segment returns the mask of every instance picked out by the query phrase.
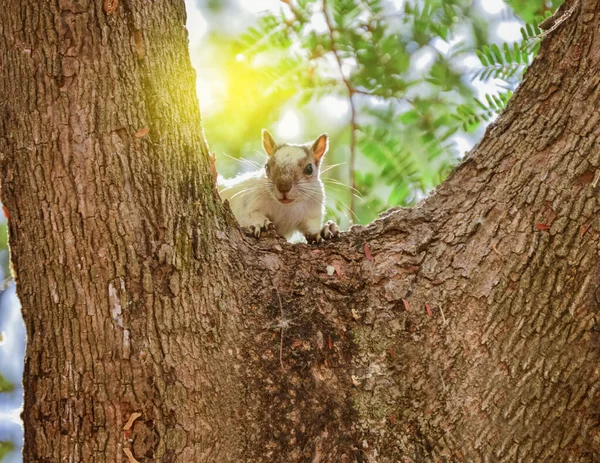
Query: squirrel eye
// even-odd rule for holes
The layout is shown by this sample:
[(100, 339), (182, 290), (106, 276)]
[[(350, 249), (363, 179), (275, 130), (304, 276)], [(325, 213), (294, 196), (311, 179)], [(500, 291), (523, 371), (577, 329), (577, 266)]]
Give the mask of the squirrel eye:
[(265, 171), (268, 176), (270, 169), (270, 168), (268, 164), (266, 164), (265, 167)]
[(313, 167), (312, 164), (308, 164), (305, 168), (304, 170), (304, 174), (307, 175), (312, 175), (313, 171)]

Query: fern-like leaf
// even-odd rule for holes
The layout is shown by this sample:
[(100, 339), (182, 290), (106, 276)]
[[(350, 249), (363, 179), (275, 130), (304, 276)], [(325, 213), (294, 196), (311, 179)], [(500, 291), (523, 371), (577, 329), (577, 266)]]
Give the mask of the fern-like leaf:
[(274, 15), (270, 14), (260, 17), (257, 27), (250, 27), (239, 39), (242, 45), (242, 54), (247, 57), (251, 57), (263, 52), (275, 49), (286, 49), (291, 45), (291, 41), (289, 31), (286, 22)]
[(474, 102), (479, 110), (478, 112), (473, 106), (467, 105), (461, 105), (457, 107), (457, 113), (453, 116), (461, 122), (463, 130), (470, 132), (474, 131), (481, 122), (488, 121), (503, 110), (511, 97), (513, 93), (510, 89), (505, 91), (496, 95), (485, 94), (485, 102), (475, 98)]
[(525, 43), (515, 43), (511, 45), (504, 43), (501, 48), (497, 45), (485, 46), (480, 50), (475, 51), (482, 67), (472, 75), (472, 79), (478, 79), (482, 81), (488, 81), (491, 79), (501, 79), (509, 82), (519, 79), (526, 68), (529, 65), (532, 58), (531, 54), (527, 49)]
[(370, 127), (361, 127), (359, 130), (358, 145), (362, 153), (374, 162), (380, 167), (380, 174), (386, 183), (397, 185), (402, 184), (412, 185), (417, 187), (421, 187), (421, 182), (417, 175), (418, 171), (415, 160), (400, 140), (393, 136), (389, 131), (382, 127), (374, 129)]

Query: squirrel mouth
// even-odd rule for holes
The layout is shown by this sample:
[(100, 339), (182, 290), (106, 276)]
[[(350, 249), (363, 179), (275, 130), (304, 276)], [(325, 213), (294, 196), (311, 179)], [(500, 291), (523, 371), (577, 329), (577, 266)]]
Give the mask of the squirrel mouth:
[(281, 203), (286, 204), (290, 204), (295, 201), (293, 200), (295, 199), (284, 198), (280, 198), (279, 201)]

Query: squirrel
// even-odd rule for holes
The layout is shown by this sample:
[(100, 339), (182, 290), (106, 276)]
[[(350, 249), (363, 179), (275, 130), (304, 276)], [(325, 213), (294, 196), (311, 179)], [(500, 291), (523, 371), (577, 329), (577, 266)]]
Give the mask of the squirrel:
[(312, 144), (276, 144), (268, 130), (262, 129), (262, 146), (268, 157), (264, 168), (229, 179), (221, 180), (219, 190), (221, 198), (228, 201), (232, 211), (241, 227), (258, 239), (262, 231), (274, 229), (278, 234), (289, 241), (296, 232), (301, 232), (309, 243), (319, 243), (323, 240), (331, 239), (339, 235), (339, 228), (335, 222), (329, 221), (323, 226), (325, 207), (325, 196), (324, 185), (320, 178), (320, 165), (327, 150), (329, 141), (327, 134), (321, 134)]

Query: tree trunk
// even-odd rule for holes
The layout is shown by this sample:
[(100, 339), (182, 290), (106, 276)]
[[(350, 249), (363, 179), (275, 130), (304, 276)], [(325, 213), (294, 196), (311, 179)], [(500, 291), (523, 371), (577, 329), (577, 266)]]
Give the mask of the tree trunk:
[(215, 194), (212, 164), (202, 133), (188, 53), (183, 1), (99, 0), (5, 0), (0, 15), (0, 136), (2, 200), (8, 210), (12, 260), (28, 336), (24, 385), (25, 462), (322, 462), (553, 461), (592, 462), (600, 458), (599, 238), (600, 118), (597, 107), (600, 96), (600, 5), (594, 0), (570, 0), (556, 16), (565, 20), (550, 34), (504, 114), (488, 130), (483, 140), (435, 193), (414, 208), (391, 210), (368, 227), (354, 227), (336, 242), (320, 246), (290, 245), (270, 235), (257, 241), (243, 236)]

